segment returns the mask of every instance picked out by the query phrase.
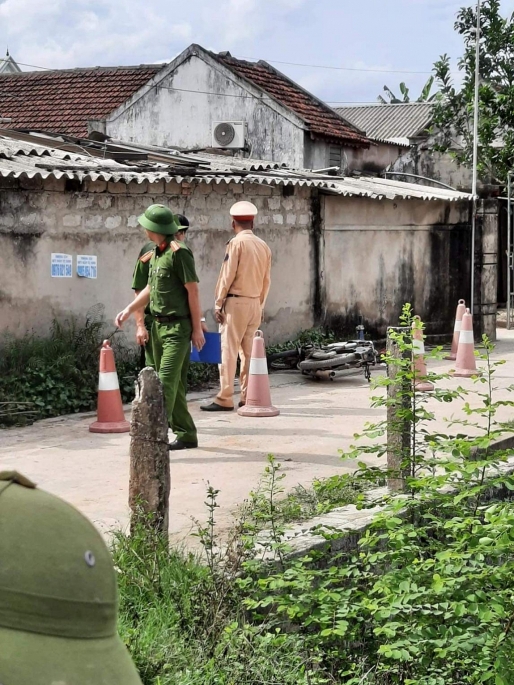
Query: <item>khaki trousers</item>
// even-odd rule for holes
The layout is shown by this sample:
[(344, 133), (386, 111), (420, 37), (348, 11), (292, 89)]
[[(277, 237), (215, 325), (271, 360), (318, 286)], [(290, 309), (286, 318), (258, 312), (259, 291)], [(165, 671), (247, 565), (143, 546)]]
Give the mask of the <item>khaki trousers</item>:
[(246, 402), (246, 395), (248, 384), (248, 376), (252, 349), (253, 339), (261, 323), (262, 317), (262, 310), (259, 298), (230, 297), (226, 299), (224, 311), (225, 323), (220, 327), (221, 335), (222, 363), (220, 367), (220, 379), (221, 389), (215, 400), (218, 404), (225, 407), (233, 407), (234, 382), (237, 364), (238, 353), (241, 360), (240, 373), (241, 400)]

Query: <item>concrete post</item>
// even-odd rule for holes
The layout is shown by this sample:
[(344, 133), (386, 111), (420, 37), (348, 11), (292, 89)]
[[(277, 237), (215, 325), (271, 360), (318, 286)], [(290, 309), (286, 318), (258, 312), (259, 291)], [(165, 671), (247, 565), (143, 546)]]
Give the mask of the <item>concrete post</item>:
[(136, 523), (141, 523), (164, 534), (168, 535), (169, 521), (170, 470), (168, 443), (168, 427), (162, 385), (156, 372), (149, 367), (142, 370), (138, 379), (139, 392), (132, 405), (130, 461), (129, 505), (131, 510), (131, 529)]
[[(387, 351), (389, 359), (397, 359), (398, 363), (388, 362), (387, 374), (392, 383), (387, 386), (387, 454), (388, 486), (391, 491), (400, 492), (405, 490), (405, 477), (410, 470), (405, 466), (411, 456), (411, 429), (410, 422), (401, 414), (411, 407), (413, 388), (409, 378), (397, 378), (400, 367), (399, 362), (402, 358), (402, 352), (395, 340), (391, 338), (390, 331), (402, 332), (410, 336), (410, 330), (406, 328), (389, 328), (387, 332)], [(404, 357), (411, 364), (411, 352), (406, 352)]]
[(475, 274), (475, 330), (478, 335), (485, 333), (491, 341), (496, 341), (497, 290), (498, 286), (498, 247), (499, 213), (498, 199), (480, 200), (477, 207), (477, 226), (476, 245)]

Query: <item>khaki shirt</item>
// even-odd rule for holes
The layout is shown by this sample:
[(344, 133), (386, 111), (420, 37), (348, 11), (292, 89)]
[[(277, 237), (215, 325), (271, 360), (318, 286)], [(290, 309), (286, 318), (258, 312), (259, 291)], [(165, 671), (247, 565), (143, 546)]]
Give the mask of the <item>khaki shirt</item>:
[(239, 233), (227, 244), (227, 248), (215, 291), (215, 306), (218, 310), (222, 309), (228, 294), (259, 299), (263, 308), (270, 288), (271, 256), (271, 251), (267, 244), (250, 230), (244, 230)]

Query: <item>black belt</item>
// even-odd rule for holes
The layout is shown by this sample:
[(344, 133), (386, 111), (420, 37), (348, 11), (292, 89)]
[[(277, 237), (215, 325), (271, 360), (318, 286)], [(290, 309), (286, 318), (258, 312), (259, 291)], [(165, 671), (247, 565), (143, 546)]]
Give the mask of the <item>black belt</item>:
[(155, 320), (160, 323), (173, 323), (184, 320), (189, 320), (191, 316), (170, 316), (152, 315)]

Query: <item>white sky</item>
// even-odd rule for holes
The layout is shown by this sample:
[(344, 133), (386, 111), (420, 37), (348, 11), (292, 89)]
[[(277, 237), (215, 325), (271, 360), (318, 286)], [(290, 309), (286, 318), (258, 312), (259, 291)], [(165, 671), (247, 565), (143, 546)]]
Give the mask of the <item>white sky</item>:
[[(214, 51), (230, 50), (234, 56), (316, 65), (339, 66), (358, 69), (403, 70), (429, 73), (434, 62), (443, 52), (457, 58), (461, 53), (461, 43), (453, 28), (456, 12), (467, 0), (72, 0), (0, 0), (0, 55), (7, 45), (17, 62), (52, 68), (105, 65), (125, 65), (168, 61), (194, 41)], [(323, 99), (330, 102), (374, 102), (386, 83), (396, 92), (402, 79), (411, 87), (411, 94), (417, 96), (429, 74), (377, 73), (370, 71), (343, 71), (273, 63), (281, 70)], [(514, 0), (502, 0), (504, 13), (514, 11)]]

